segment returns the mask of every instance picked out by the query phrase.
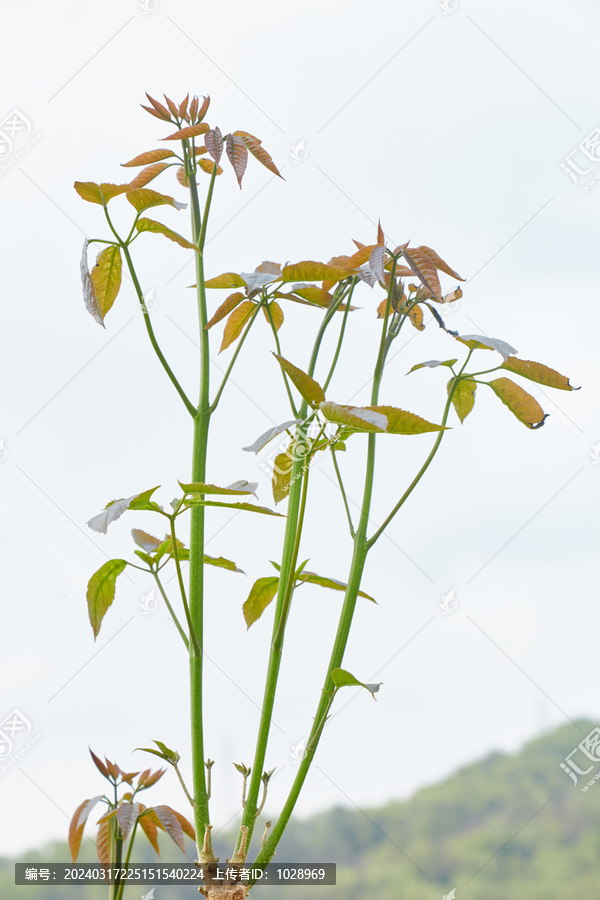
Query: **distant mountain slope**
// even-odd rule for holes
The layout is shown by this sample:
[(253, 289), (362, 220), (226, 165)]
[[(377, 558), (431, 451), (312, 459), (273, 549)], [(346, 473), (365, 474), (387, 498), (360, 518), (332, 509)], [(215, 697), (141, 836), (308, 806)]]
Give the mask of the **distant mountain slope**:
[[(421, 790), (407, 802), (392, 802), (381, 808), (360, 810), (337, 808), (291, 825), (275, 857), (284, 862), (337, 862), (339, 883), (334, 887), (290, 888), (289, 900), (371, 900), (438, 900), (455, 889), (455, 900), (598, 900), (600, 896), (600, 781), (582, 792), (588, 781), (581, 776), (577, 787), (559, 765), (595, 726), (592, 722), (581, 721), (535, 739), (514, 755), (494, 754), (455, 773), (442, 783)], [(4, 900), (21, 900), (25, 892), (30, 900), (106, 900), (105, 888), (70, 888), (14, 887), (12, 861), (0, 860), (0, 897)], [(193, 888), (156, 887), (155, 900), (187, 900), (199, 896)], [(29, 860), (68, 860), (66, 845), (56, 844), (49, 850), (28, 854)], [(251, 894), (258, 900), (279, 900), (280, 890), (262, 886)], [(231, 839), (220, 838), (215, 841), (215, 851), (223, 860), (231, 853)], [(138, 900), (144, 891), (133, 886), (125, 900)], [(443, 746), (444, 736), (432, 731), (431, 739)], [(580, 752), (573, 761), (583, 768), (583, 757)], [(590, 762), (595, 767), (586, 778), (592, 778), (600, 765)], [(173, 860), (173, 852), (169, 849), (165, 858)]]

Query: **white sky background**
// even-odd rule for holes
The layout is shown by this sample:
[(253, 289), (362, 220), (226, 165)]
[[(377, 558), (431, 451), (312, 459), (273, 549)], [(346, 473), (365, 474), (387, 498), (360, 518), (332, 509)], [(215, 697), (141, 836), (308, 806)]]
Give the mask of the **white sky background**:
[[(151, 351), (128, 279), (102, 330), (86, 312), (80, 295), (79, 260), (83, 236), (106, 237), (101, 208), (83, 202), (72, 189), (73, 180), (124, 181), (135, 173), (118, 164), (156, 146), (166, 130), (138, 107), (146, 91), (180, 100), (189, 91), (213, 97), (207, 120), (225, 132), (241, 128), (260, 137), (287, 179), (280, 182), (251, 158), (241, 193), (229, 168), (218, 183), (206, 257), (207, 274), (251, 270), (263, 260), (326, 259), (373, 240), (379, 216), (391, 246), (406, 240), (431, 246), (467, 279), (464, 298), (446, 322), (463, 333), (483, 333), (509, 341), (523, 356), (555, 367), (583, 389), (575, 394), (528, 387), (551, 416), (540, 432), (526, 430), (490, 392), (479, 389), (475, 409), (462, 427), (456, 419), (429, 474), (369, 558), (363, 585), (380, 603), (360, 602), (344, 665), (363, 680), (384, 682), (376, 705), (364, 691), (341, 697), (297, 809), (303, 815), (338, 803), (366, 808), (407, 794), (494, 749), (511, 750), (540, 730), (583, 714), (598, 719), (598, 460), (591, 455), (600, 438), (598, 376), (600, 186), (574, 185), (559, 165), (600, 122), (597, 100), (597, 40), (600, 12), (592, 2), (489, 3), (463, 0), (446, 15), (436, 2), (316, 3), (229, 2), (226, 11), (182, 0), (151, 0), (149, 13), (133, 2), (89, 5), (62, 1), (4, 4), (2, 118), (17, 107), (32, 125), (0, 163), (3, 236), (1, 357), (3, 372), (0, 554), (3, 614), (0, 719), (17, 707), (43, 737), (0, 778), (0, 854), (12, 853), (67, 834), (68, 819), (79, 801), (104, 789), (86, 747), (135, 770), (151, 763), (134, 749), (157, 738), (180, 751), (189, 775), (187, 667), (178, 636), (161, 609), (144, 616), (139, 602), (153, 585), (131, 569), (119, 579), (116, 598), (95, 645), (84, 604), (87, 579), (108, 557), (132, 557), (131, 527), (157, 532), (152, 515), (126, 513), (104, 538), (84, 526), (109, 501), (162, 483), (161, 502), (167, 503), (190, 471), (190, 420)], [(281, 547), (283, 521), (217, 512), (210, 516), (208, 553), (233, 557), (248, 576), (210, 572), (207, 620), (207, 754), (215, 760), (213, 820), (222, 827), (240, 806), (232, 761), (251, 763), (273, 610), (247, 633), (240, 608), (255, 578), (269, 574)], [(290, 752), (310, 730), (342, 597), (309, 585), (298, 593), (290, 622), (267, 767), (279, 768), (266, 810), (274, 818), (296, 770)], [(255, 457), (239, 449), (289, 414), (265, 323), (257, 323), (213, 428), (209, 470), (211, 481), (260, 480), (259, 501), (271, 505), (270, 486)], [(144, 290), (154, 290), (156, 335), (192, 397), (197, 391), (191, 254), (152, 234), (134, 245)], [(423, 334), (405, 332), (392, 351), (380, 400), (440, 420), (447, 372), (425, 370), (403, 377), (416, 361), (460, 355), (458, 345), (431, 323)], [(327, 464), (312, 474), (314, 505), (300, 556), (317, 572), (344, 579), (350, 552), (343, 511)], [(378, 329), (374, 312), (383, 292), (361, 288), (333, 400), (367, 402)], [(432, 437), (380, 437), (374, 522), (380, 522), (427, 455)], [(305, 368), (320, 312), (288, 305), (281, 335), (284, 356)], [(359, 499), (363, 438), (357, 438), (345, 464), (351, 498)], [(186, 809), (171, 772), (147, 797)], [(170, 209), (155, 216), (187, 235), (189, 214)], [(186, 199), (171, 173), (150, 186)], [(438, 604), (453, 589), (457, 610), (444, 616)], [(481, 368), (494, 365), (498, 354), (480, 353)], [(600, 172), (600, 157), (589, 160), (589, 179)], [(227, 295), (213, 292), (211, 309)], [(223, 369), (230, 352), (214, 360)], [(35, 144), (9, 163), (39, 133)]]

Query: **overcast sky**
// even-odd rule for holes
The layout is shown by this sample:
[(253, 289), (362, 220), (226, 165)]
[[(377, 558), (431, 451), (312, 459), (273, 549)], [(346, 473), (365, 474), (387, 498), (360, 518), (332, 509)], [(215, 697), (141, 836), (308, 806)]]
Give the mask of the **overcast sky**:
[[(285, 183), (251, 160), (241, 193), (228, 169), (218, 183), (206, 254), (206, 274), (252, 270), (263, 260), (327, 259), (374, 240), (379, 217), (391, 246), (404, 241), (431, 246), (465, 277), (464, 297), (447, 319), (451, 328), (506, 339), (523, 357), (553, 366), (583, 388), (575, 394), (528, 387), (551, 417), (540, 431), (529, 431), (488, 390), (462, 427), (455, 418), (432, 470), (370, 555), (362, 586), (379, 601), (359, 605), (344, 665), (365, 681), (383, 681), (377, 704), (364, 692), (346, 694), (324, 737), (297, 811), (303, 815), (336, 804), (364, 808), (407, 795), (493, 750), (512, 751), (533, 735), (582, 715), (600, 719), (598, 686), (599, 310), (600, 159), (597, 64), (600, 10), (589, 0), (491, 4), (478, 0), (379, 2), (230, 3), (219, 9), (182, 0), (28, 3), (3, 3), (0, 188), (3, 215), (0, 559), (2, 575), (1, 721), (17, 714), (23, 727), (0, 766), (0, 854), (14, 853), (67, 834), (68, 820), (79, 801), (104, 789), (86, 748), (137, 770), (150, 762), (134, 749), (158, 738), (181, 752), (183, 772), (190, 772), (186, 658), (163, 609), (143, 610), (151, 582), (129, 569), (95, 644), (84, 603), (87, 581), (108, 557), (132, 556), (131, 527), (157, 531), (150, 515), (126, 513), (104, 538), (84, 525), (110, 501), (161, 484), (160, 501), (167, 503), (190, 472), (190, 420), (152, 353), (129, 281), (101, 329), (84, 309), (78, 270), (83, 238), (107, 236), (100, 209), (76, 196), (73, 180), (120, 182), (130, 177), (118, 164), (157, 144), (166, 131), (139, 107), (146, 91), (180, 100), (187, 92), (211, 95), (209, 124), (256, 134), (281, 168)], [(269, 574), (282, 545), (283, 521), (217, 512), (209, 517), (209, 553), (233, 558), (247, 575), (210, 572), (207, 619), (207, 754), (215, 760), (213, 818), (219, 828), (237, 813), (240, 792), (232, 762), (251, 763), (273, 610), (247, 633), (240, 608), (255, 578)], [(309, 732), (341, 603), (336, 594), (307, 586), (299, 593), (292, 613), (267, 765), (278, 769), (266, 811), (274, 818), (296, 770), (293, 749)], [(210, 481), (258, 480), (260, 502), (271, 505), (269, 481), (258, 459), (240, 449), (289, 415), (265, 324), (259, 321), (215, 421), (209, 464)], [(150, 235), (135, 246), (143, 290), (152, 292), (158, 339), (191, 393), (195, 392), (197, 364), (191, 253)], [(445, 400), (445, 369), (404, 374), (419, 360), (457, 356), (456, 343), (431, 323), (422, 334), (405, 334), (392, 351), (381, 399), (437, 421)], [(327, 463), (318, 462), (312, 480), (314, 502), (301, 554), (320, 573), (344, 580), (350, 555), (342, 507)], [(360, 289), (333, 400), (367, 403), (381, 289)], [(432, 437), (380, 437), (373, 523), (380, 523), (430, 450)], [(320, 313), (287, 305), (281, 336), (284, 355), (304, 368)], [(352, 501), (360, 499), (363, 437), (344, 461)], [(186, 803), (171, 772), (151, 795), (183, 810)], [(189, 214), (169, 209), (156, 217), (189, 235)], [(185, 201), (184, 191), (170, 174), (155, 186)], [(217, 356), (220, 330), (215, 331), (213, 384), (231, 356)], [(451, 612), (439, 605), (454, 590)], [(480, 352), (482, 368), (498, 355)], [(211, 310), (226, 296), (213, 292)]]

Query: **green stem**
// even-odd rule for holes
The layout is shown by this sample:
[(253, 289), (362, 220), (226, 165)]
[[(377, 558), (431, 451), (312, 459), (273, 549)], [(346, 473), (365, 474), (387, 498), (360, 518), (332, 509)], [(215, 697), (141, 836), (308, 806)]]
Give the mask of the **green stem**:
[(168, 609), (172, 619), (178, 630), (186, 647), (189, 652), (189, 641), (178, 619), (161, 582), (157, 571), (152, 571), (152, 573), (165, 603)]
[[(130, 863), (133, 846), (135, 835), (137, 829), (138, 821), (136, 820), (131, 836), (129, 843), (126, 857), (124, 865), (124, 868), (127, 869)], [(124, 893), (126, 882), (124, 882), (119, 886), (119, 890), (116, 897), (116, 900), (122, 900)]]
[[(182, 400), (190, 415), (195, 416), (197, 411), (185, 393), (163, 354), (159, 346), (154, 333), (149, 314), (144, 313), (143, 317), (150, 340), (154, 350), (158, 358)], [(143, 294), (128, 248), (125, 244), (121, 245), (128, 267), (140, 304), (144, 309), (144, 299)]]
[(260, 310), (264, 303), (262, 299), (257, 305), (236, 347), (234, 354), (226, 371), (220, 386), (214, 399), (210, 407), (211, 414), (215, 411), (218, 405), (220, 398), (246, 338)]
[(195, 631), (191, 616), (185, 589), (179, 556), (175, 528), (175, 516), (169, 516), (172, 542), (172, 549), (182, 601), (190, 635), (190, 640), (193, 653), (196, 657), (201, 656), (201, 649)]
[(330, 448), (334, 467), (342, 496), (350, 531), (351, 537), (354, 538), (355, 533), (346, 494), (343, 483), (334, 448), (331, 446)]

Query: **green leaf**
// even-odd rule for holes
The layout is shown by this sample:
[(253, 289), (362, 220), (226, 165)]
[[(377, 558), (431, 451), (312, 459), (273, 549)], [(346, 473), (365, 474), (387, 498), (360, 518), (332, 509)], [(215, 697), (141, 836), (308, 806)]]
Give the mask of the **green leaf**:
[(104, 183), (98, 184), (91, 182), (75, 182), (74, 186), (77, 192), (84, 200), (102, 205), (106, 204), (115, 196), (130, 191), (130, 184), (125, 184), (117, 185), (110, 183)]
[[(296, 574), (296, 578), (301, 582), (306, 582), (339, 591), (345, 591), (347, 588), (347, 584), (332, 578), (324, 577), (312, 572), (303, 571)], [(373, 597), (364, 592), (359, 590), (358, 595), (376, 603)]]
[(275, 353), (273, 354), (281, 366), (305, 400), (314, 407), (318, 406), (325, 401), (325, 396), (322, 388), (314, 379), (282, 357)]
[[(155, 558), (158, 563), (164, 555), (174, 556), (172, 535), (168, 535), (157, 549)], [(184, 548), (184, 543), (180, 540), (176, 538), (176, 544), (178, 552), (178, 556), (181, 560), (182, 556), (181, 552)]]
[(245, 574), (245, 572), (241, 569), (232, 561), (223, 557), (219, 557), (217, 558), (206, 555), (204, 557), (204, 563), (212, 566), (219, 567), (238, 573)]
[(179, 482), (180, 485), (185, 494), (211, 494), (234, 495), (245, 495), (254, 493), (258, 485), (256, 482), (246, 482), (243, 488), (222, 487), (211, 484), (198, 482), (186, 484)]
[(332, 680), (337, 688), (345, 686), (360, 686), (368, 690), (371, 694), (374, 700), (376, 700), (374, 695), (379, 690), (381, 683), (375, 684), (366, 684), (358, 680), (349, 672), (341, 668), (336, 668), (332, 670), (331, 675)]
[(141, 550), (135, 550), (134, 553), (144, 562), (151, 568), (154, 563), (154, 558), (148, 554)]
[(414, 365), (411, 369), (407, 374), (410, 374), (415, 371), (424, 367), (433, 368), (441, 366), (445, 366), (451, 368), (457, 361), (457, 359), (452, 359), (443, 361), (435, 360), (430, 360)]
[(543, 425), (547, 416), (535, 399), (518, 385), (506, 378), (500, 378), (487, 382), (493, 391), (518, 419), (529, 428), (536, 429)]
[(156, 755), (168, 762), (172, 764), (176, 764), (180, 761), (180, 756), (178, 752), (170, 749), (163, 742), (156, 740), (152, 741), (156, 744), (159, 749), (158, 751), (151, 748), (136, 748), (136, 749)]
[(473, 409), (475, 401), (475, 392), (478, 384), (471, 378), (463, 378), (459, 379), (453, 378), (448, 383), (447, 388), (449, 394), (454, 384), (455, 385), (452, 397), (452, 403), (459, 418), (462, 423), (467, 416)]
[(127, 199), (138, 213), (148, 208), (161, 205), (169, 205), (177, 209), (182, 209), (186, 208), (187, 204), (181, 203), (170, 196), (158, 192), (148, 188), (143, 187), (138, 189), (130, 190), (127, 194)]
[(328, 420), (339, 424), (351, 426), (355, 430), (373, 433), (403, 434), (407, 435), (446, 430), (443, 426), (433, 424), (416, 415), (398, 408), (387, 406), (354, 407), (341, 405), (329, 401), (320, 404), (320, 410)]
[(153, 488), (134, 496), (132, 500), (129, 508), (133, 510), (154, 510), (159, 509), (159, 505), (149, 499), (156, 490), (157, 490), (159, 486)]
[(243, 605), (243, 613), (248, 628), (259, 619), (265, 609), (275, 596), (278, 590), (279, 580), (277, 576), (269, 576), (257, 580), (254, 584), (247, 599)]
[(142, 218), (138, 220), (136, 225), (138, 232), (147, 232), (160, 233), (176, 243), (183, 248), (195, 250), (195, 245), (185, 238), (169, 228), (162, 223), (148, 218)]
[(186, 500), (185, 503), (186, 507), (191, 508), (198, 506), (210, 506), (223, 507), (231, 509), (237, 509), (275, 516), (280, 516), (282, 515), (268, 508), (247, 503), (229, 503), (216, 501)]
[(292, 265), (288, 265), (283, 268), (282, 274), (284, 282), (323, 281), (331, 281), (336, 282), (356, 273), (356, 269), (344, 266), (334, 266), (319, 262), (313, 261), (302, 261)]
[(102, 321), (111, 308), (118, 294), (121, 283), (122, 261), (120, 247), (112, 245), (99, 252), (95, 265), (91, 271), (90, 276), (93, 287), (99, 313)]
[(106, 562), (90, 579), (87, 590), (88, 611), (95, 638), (97, 638), (103, 618), (114, 599), (116, 578), (123, 572), (127, 565), (126, 560), (114, 559)]
[(572, 387), (568, 378), (562, 375), (555, 370), (537, 362), (519, 359), (513, 356), (511, 356), (502, 363), (501, 368), (509, 370), (513, 373), (529, 379), (539, 384), (558, 389), (570, 391), (580, 389)]

